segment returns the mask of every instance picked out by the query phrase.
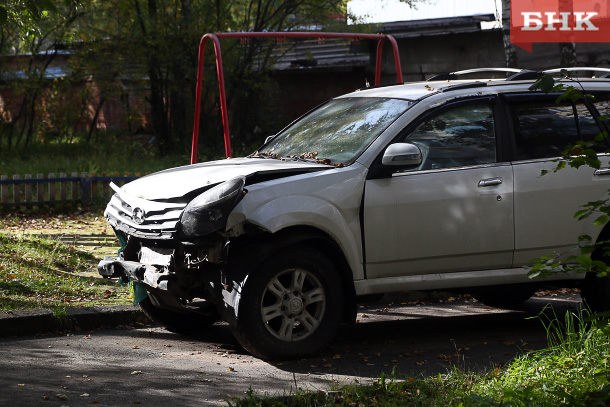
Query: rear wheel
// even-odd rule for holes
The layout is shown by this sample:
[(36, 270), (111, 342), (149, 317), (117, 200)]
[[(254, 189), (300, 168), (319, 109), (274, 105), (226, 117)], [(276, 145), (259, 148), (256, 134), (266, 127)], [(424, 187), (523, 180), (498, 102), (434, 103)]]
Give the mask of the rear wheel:
[[(220, 317), (214, 308), (209, 310), (209, 315), (205, 315), (194, 312), (182, 312), (164, 308), (164, 303), (161, 297), (153, 293), (149, 292), (147, 297), (139, 303), (140, 307), (146, 316), (153, 321), (163, 326), (168, 330), (175, 333), (186, 335), (191, 335), (201, 333), (205, 331), (207, 327), (220, 319)], [(213, 306), (210, 303), (210, 308)]]
[(481, 302), (486, 305), (499, 308), (513, 308), (518, 306), (529, 299), (537, 290), (536, 286), (529, 284), (512, 284), (510, 285), (488, 287), (481, 287), (472, 292), (472, 295)]
[[(602, 312), (610, 310), (610, 276), (599, 277), (596, 272), (587, 272), (584, 280), (581, 285), (581, 296), (586, 306), (593, 312)], [(593, 260), (601, 261), (607, 265), (610, 265), (610, 258), (607, 254), (610, 250), (610, 242), (605, 242), (597, 247), (591, 256)]]
[(238, 322), (233, 330), (236, 338), (243, 347), (253, 354), (265, 359), (287, 359), (301, 357), (316, 353), (328, 345), (336, 333), (344, 312), (343, 289), (336, 267), (324, 254), (310, 247), (293, 247), (269, 258), (253, 273), (247, 277), (240, 301)]

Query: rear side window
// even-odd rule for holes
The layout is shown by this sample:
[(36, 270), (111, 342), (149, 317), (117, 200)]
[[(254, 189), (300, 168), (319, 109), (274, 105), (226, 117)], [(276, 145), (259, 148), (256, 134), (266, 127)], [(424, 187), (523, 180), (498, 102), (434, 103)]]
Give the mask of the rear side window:
[(610, 94), (605, 93), (603, 94), (597, 94), (595, 98), (594, 104), (596, 108), (601, 116), (601, 120), (604, 122), (607, 127), (610, 127)]
[(568, 101), (558, 105), (554, 100), (538, 100), (517, 102), (513, 104), (512, 109), (515, 134), (516, 159), (521, 160), (545, 158), (551, 158), (561, 156), (566, 147), (580, 140), (592, 140), (600, 133), (600, 129), (587, 108), (582, 102), (574, 104)]

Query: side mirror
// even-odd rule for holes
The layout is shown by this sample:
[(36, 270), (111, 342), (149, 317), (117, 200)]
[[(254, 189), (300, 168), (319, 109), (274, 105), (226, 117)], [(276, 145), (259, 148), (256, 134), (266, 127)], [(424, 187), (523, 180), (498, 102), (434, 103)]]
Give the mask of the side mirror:
[(419, 166), (422, 162), (422, 153), (417, 145), (409, 143), (394, 143), (387, 147), (382, 158), (382, 164), (386, 166), (400, 166), (404, 167), (411, 166)]

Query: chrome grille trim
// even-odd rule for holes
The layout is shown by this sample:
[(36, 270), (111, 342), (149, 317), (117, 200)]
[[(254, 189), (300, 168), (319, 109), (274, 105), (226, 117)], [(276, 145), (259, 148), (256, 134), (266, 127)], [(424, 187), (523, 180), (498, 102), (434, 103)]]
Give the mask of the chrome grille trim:
[[(180, 216), (186, 205), (185, 203), (168, 203), (145, 200), (127, 193), (111, 183), (111, 187), (116, 192), (112, 197), (106, 208), (104, 215), (110, 224), (117, 229), (131, 235), (144, 238), (169, 239), (173, 238), (177, 230)], [(135, 208), (139, 208), (143, 210), (145, 214), (145, 220), (141, 223), (137, 223), (134, 219), (133, 213)]]

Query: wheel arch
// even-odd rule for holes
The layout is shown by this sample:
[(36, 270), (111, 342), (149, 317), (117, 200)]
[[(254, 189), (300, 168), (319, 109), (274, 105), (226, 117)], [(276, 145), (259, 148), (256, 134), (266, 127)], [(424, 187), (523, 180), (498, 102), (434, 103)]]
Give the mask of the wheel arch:
[(338, 244), (325, 232), (310, 226), (295, 226), (283, 229), (273, 234), (266, 232), (250, 236), (243, 236), (231, 243), (226, 271), (228, 279), (234, 282), (243, 282), (249, 274), (255, 272), (264, 260), (278, 252), (292, 246), (305, 245), (318, 250), (331, 260), (337, 269), (344, 288), (345, 297), (345, 312), (343, 318), (344, 322), (354, 322), (356, 313), (356, 297), (353, 279), (353, 273), (345, 255)]
[(603, 226), (603, 227), (601, 231), (595, 240), (596, 243), (600, 243), (606, 241), (610, 241), (610, 221)]

